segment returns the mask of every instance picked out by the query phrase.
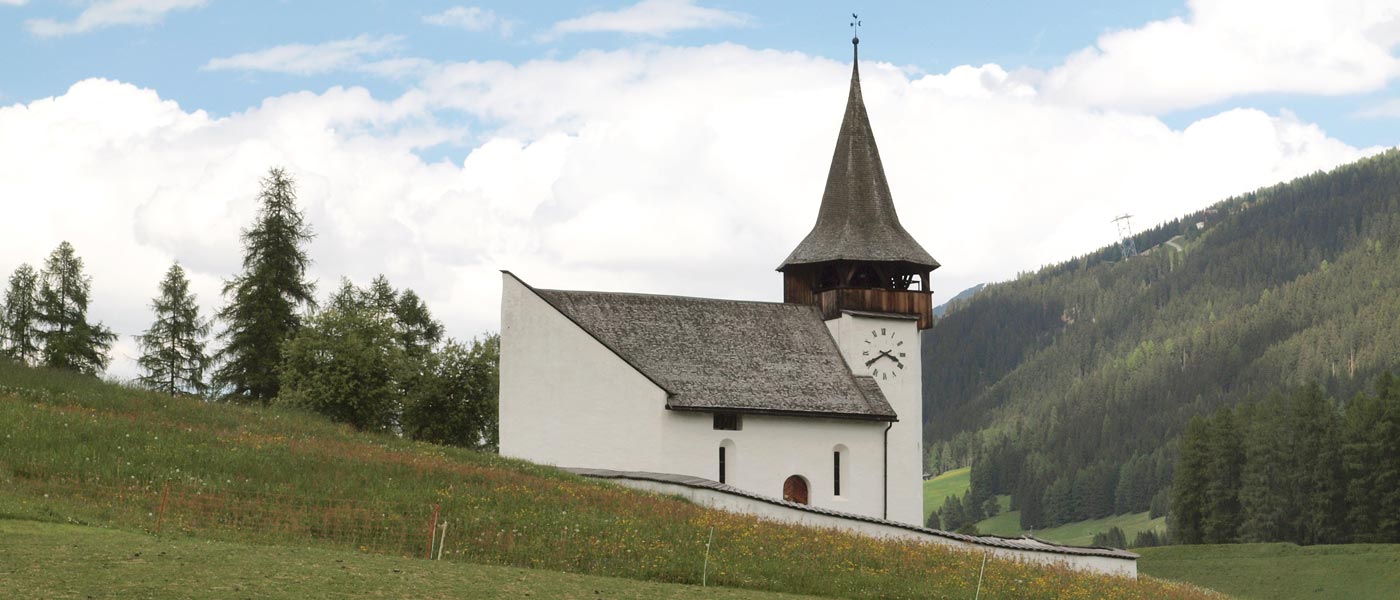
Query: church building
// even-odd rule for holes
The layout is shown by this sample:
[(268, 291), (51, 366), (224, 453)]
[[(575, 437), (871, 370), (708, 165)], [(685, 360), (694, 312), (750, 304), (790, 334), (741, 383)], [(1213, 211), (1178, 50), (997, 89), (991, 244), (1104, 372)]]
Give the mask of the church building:
[(939, 265), (900, 224), (863, 101), (857, 64), (853, 68), (847, 102), (814, 228), (780, 264), (783, 303), (537, 288), (506, 271), (503, 276), (500, 371), (500, 450), (503, 455), (564, 467), (676, 475), (709, 480), (747, 493), (828, 510), (914, 525), (922, 524), (922, 420), (920, 331), (933, 325), (930, 275)]

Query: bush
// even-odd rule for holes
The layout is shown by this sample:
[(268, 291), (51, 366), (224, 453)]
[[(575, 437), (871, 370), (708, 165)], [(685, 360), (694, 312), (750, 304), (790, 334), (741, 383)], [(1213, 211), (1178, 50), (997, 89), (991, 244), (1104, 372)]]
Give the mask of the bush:
[(395, 341), (392, 323), (378, 312), (333, 308), (312, 316), (301, 330), (284, 344), (280, 375), (281, 393), (277, 402), (284, 405), (302, 407), (363, 430), (395, 430), (398, 425), (402, 394), (399, 384), (411, 366), (403, 351)]
[(451, 341), (425, 359), (421, 378), (414, 384), (403, 414), (404, 434), (416, 440), (495, 451), (498, 444), (497, 414), (498, 410), (497, 400), (499, 383), (499, 335), (489, 335), (483, 339), (473, 340), (470, 347)]

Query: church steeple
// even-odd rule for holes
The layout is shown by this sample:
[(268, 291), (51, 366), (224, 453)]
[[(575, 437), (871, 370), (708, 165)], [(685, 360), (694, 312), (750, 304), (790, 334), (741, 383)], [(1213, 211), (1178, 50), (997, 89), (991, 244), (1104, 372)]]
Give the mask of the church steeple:
[[(940, 266), (900, 224), (863, 100), (859, 76), (858, 51), (859, 37), (852, 39), (854, 58), (848, 98), (815, 226), (777, 269), (785, 274), (785, 301), (822, 305), (821, 297), (826, 290), (855, 289), (918, 292), (925, 296), (921, 304), (928, 304), (928, 274)], [(883, 303), (858, 309), (923, 315), (925, 311), (904, 307), (902, 300), (897, 307)], [(851, 308), (841, 301), (836, 309), (823, 305), (823, 312)]]

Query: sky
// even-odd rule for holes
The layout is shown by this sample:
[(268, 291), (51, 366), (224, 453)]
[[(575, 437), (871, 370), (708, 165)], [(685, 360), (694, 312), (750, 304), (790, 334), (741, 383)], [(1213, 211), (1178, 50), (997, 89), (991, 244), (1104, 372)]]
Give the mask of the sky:
[(89, 315), (120, 334), (109, 375), (129, 379), (160, 279), (175, 260), (187, 270), (206, 317), (222, 306), (221, 285), (241, 267), (240, 230), (254, 218), (260, 178), (274, 165), (288, 169), (315, 235), (310, 274), (324, 297), (344, 277), (363, 285), (378, 273), (421, 294), (453, 338), (466, 339), (498, 328), (502, 268), (538, 287), (624, 291), (779, 301), (782, 281), (774, 269), (814, 223), (850, 80), (852, 9), (859, 13), (864, 96), (902, 223), (943, 266), (932, 275), (936, 304), (977, 283), (1004, 280), (1114, 242), (1113, 216), (1130, 213), (1139, 230), (1235, 195), (1362, 158), (1400, 143), (1400, 0), (1023, 1), (870, 3), (601, 0), (580, 3), (195, 0), (0, 0), (0, 277), (26, 262), (37, 267), (63, 239), (73, 243), (94, 283)]

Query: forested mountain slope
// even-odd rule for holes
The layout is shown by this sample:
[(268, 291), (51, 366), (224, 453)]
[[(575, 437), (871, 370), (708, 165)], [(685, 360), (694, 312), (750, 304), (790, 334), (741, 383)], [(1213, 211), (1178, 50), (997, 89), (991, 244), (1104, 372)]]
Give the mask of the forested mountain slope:
[(1024, 527), (1039, 527), (1122, 512), (1162, 509), (1179, 435), (1191, 417), (1251, 397), (1315, 382), (1341, 403), (1368, 387), (1383, 371), (1400, 368), (1400, 153), (1393, 150), (1365, 160), (1244, 195), (1137, 235), (1136, 245), (1152, 251), (1125, 261), (1114, 246), (985, 288), (926, 330), (923, 353), (925, 436), (934, 469), (973, 464), (973, 492), (979, 498), (1010, 492)]

